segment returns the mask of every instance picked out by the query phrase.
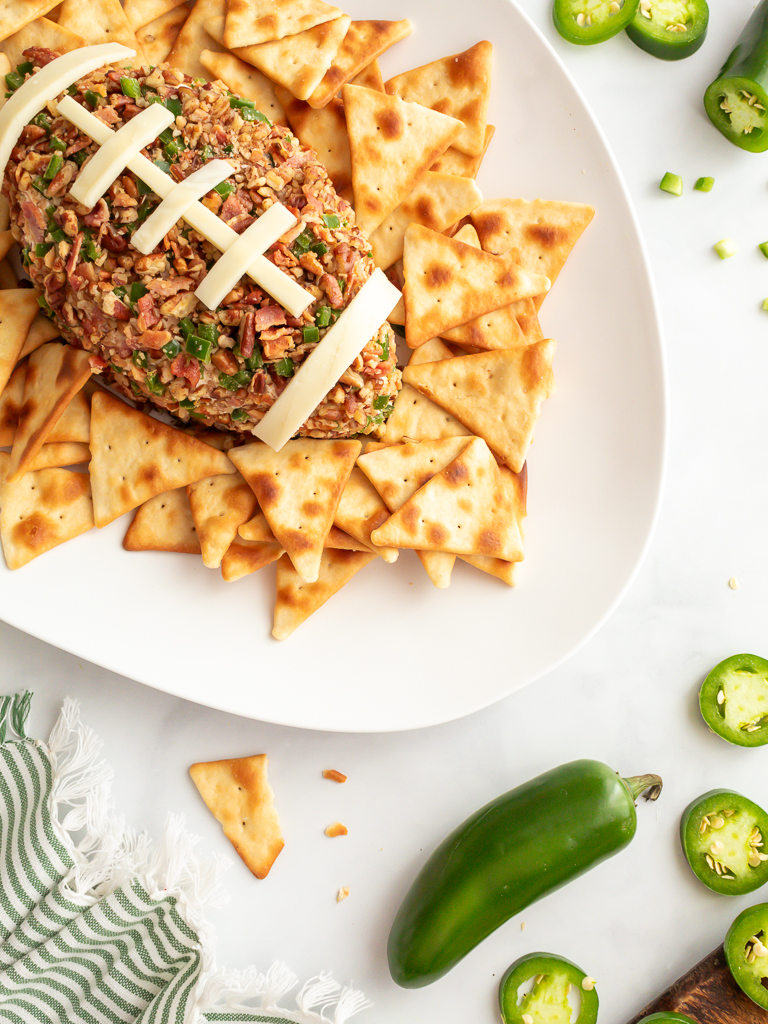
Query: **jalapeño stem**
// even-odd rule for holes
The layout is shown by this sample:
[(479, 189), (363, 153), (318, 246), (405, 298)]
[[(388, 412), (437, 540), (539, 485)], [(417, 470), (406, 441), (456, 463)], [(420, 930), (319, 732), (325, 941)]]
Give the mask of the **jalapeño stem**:
[(624, 778), (623, 779), (635, 802), (640, 795), (645, 795), (645, 799), (649, 801), (655, 801), (659, 796), (662, 790), (663, 782), (660, 776), (653, 774), (647, 774), (639, 776)]

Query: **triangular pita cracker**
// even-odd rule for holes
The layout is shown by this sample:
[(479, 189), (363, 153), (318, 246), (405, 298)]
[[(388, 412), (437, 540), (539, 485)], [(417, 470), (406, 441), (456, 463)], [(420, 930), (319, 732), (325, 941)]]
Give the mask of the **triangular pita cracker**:
[[(393, 410), (388, 419), (381, 438), (386, 444), (405, 440), (413, 441), (434, 440), (455, 436), (471, 436), (471, 432), (457, 419), (410, 385), (404, 383), (395, 400)], [(438, 338), (429, 341), (411, 352), (408, 366), (414, 366), (424, 362), (436, 361), (453, 357), (454, 353)]]
[(186, 0), (123, 0), (123, 6), (126, 17), (131, 27), (137, 34), (140, 28), (165, 16), (183, 4)]
[(4, 39), (17, 32), (27, 24), (49, 13), (61, 0), (26, 0), (23, 4), (15, 0), (0, 0), (0, 38)]
[[(517, 303), (513, 303), (485, 314), (467, 323), (443, 332), (443, 338), (451, 343), (479, 350), (513, 347), (528, 343), (516, 316)], [(466, 224), (452, 237), (475, 248), (480, 249), (479, 238), (472, 224)], [(512, 262), (517, 262), (513, 257)]]
[(19, 361), (46, 343), (60, 337), (60, 328), (49, 318), (41, 312), (34, 317), (19, 355)]
[(363, 552), (328, 549), (323, 552), (317, 580), (309, 583), (300, 577), (286, 554), (277, 563), (276, 596), (272, 636), (279, 640), (286, 639), (294, 630), (333, 596), (362, 568), (377, 556), (374, 552)]
[(91, 382), (90, 380), (84, 388), (77, 392), (66, 407), (58, 420), (47, 435), (47, 443), (70, 442), (75, 442), (88, 444), (90, 439), (90, 398), (89, 389)]
[(12, 446), (17, 426), (19, 410), (23, 401), (24, 383), (26, 372), (26, 363), (19, 363), (13, 371), (7, 384), (0, 397), (0, 446)]
[[(263, 513), (259, 512), (251, 519), (240, 526), (238, 532), (238, 537), (251, 543), (261, 543), (278, 544), (277, 540)], [(365, 542), (361, 542), (335, 526), (331, 527), (324, 540), (323, 548), (333, 548), (341, 550), (371, 550), (371, 545)]]
[[(357, 462), (384, 500), (391, 512), (397, 511), (416, 491), (454, 459), (468, 443), (468, 437), (453, 437), (436, 441), (387, 446), (369, 445), (364, 455)], [(430, 579), (436, 587), (443, 589), (449, 586), (451, 573), (456, 558), (455, 554), (432, 551), (417, 550), (417, 554)]]
[(251, 488), (239, 473), (208, 477), (189, 485), (187, 491), (192, 514), (197, 531), (204, 563), (208, 568), (219, 568), (224, 555), (236, 537), (239, 527), (253, 516), (256, 506), (256, 498)]
[(224, 39), (225, 45), (231, 49), (251, 46), (295, 35), (342, 16), (342, 11), (319, 0), (228, 0)]
[(385, 93), (383, 78), (378, 60), (374, 60), (350, 80), (350, 84), (356, 85), (376, 91), (381, 93)]
[(516, 518), (502, 486), (496, 461), (486, 443), (480, 437), (474, 437), (448, 466), (435, 475), (393, 514), (372, 536), (374, 542), (424, 550), (450, 551), (459, 554), (482, 554), (515, 562), (522, 558), (522, 544)]
[(388, 93), (442, 112), (461, 120), (464, 125), (463, 131), (453, 143), (454, 147), (470, 155), (476, 155), (483, 151), (491, 79), (492, 43), (482, 40), (463, 53), (447, 56), (392, 78), (384, 85)]
[(275, 86), (261, 71), (230, 53), (221, 53), (203, 49), (200, 55), (200, 61), (213, 78), (221, 80), (233, 93), (254, 102), (258, 110), (269, 118), (273, 123), (286, 124), (285, 112), (275, 93)]
[(119, 0), (88, 0), (87, 4), (79, 0), (65, 0), (61, 5), (57, 21), (59, 27), (83, 38), (88, 46), (111, 42), (116, 42), (136, 50), (138, 56), (131, 61), (143, 62), (143, 54)]
[(443, 361), (405, 367), (403, 380), (449, 411), (475, 434), (485, 440), (494, 453), (517, 473), (522, 469), (542, 402), (555, 391), (552, 364), (556, 343), (550, 339), (532, 345), (456, 357)]
[[(532, 298), (527, 298), (512, 304), (519, 326), (527, 344), (543, 340), (544, 336), (538, 317), (536, 306), (536, 300)], [(511, 250), (513, 254), (518, 250)], [(517, 262), (514, 256), (512, 258)]]
[(0, 260), (0, 289), (5, 290), (18, 288), (20, 282), (13, 268), (10, 263), (8, 258)]
[(250, 444), (231, 450), (230, 457), (255, 492), (259, 505), (279, 543), (284, 547), (301, 577), (309, 582), (317, 579), (325, 539), (331, 527), (337, 505), (345, 483), (361, 447), (360, 441), (303, 439), (288, 441), (278, 453), (263, 443)]
[(318, 84), (329, 67), (350, 23), (347, 14), (338, 18), (325, 22), (299, 34), (264, 43), (258, 46), (238, 47), (236, 55), (260, 70), (272, 81), (287, 88), (297, 99), (306, 101)]
[(491, 125), (486, 125), (483, 149), (479, 154), (471, 156), (464, 153), (452, 146), (433, 164), (430, 170), (475, 178), (478, 173), (486, 152), (495, 132), (495, 127)]
[(0, 537), (8, 569), (17, 569), (41, 554), (93, 528), (93, 511), (88, 474), (57, 468), (28, 473), (13, 484), (4, 482), (9, 460), (7, 453), (0, 453)]
[(267, 778), (268, 759), (265, 754), (247, 757), (194, 764), (189, 768), (190, 775), (203, 800), (222, 826), (224, 833), (248, 868), (258, 878), (265, 878), (284, 845), (279, 819), (274, 804), (274, 795)]
[(138, 508), (123, 540), (123, 549), (131, 551), (164, 551), (178, 553), (201, 554), (201, 549), (185, 488), (182, 487), (153, 497)]
[[(4, 259), (12, 247), (15, 241), (12, 231), (9, 229), (4, 231), (0, 232), (0, 259)], [(0, 42), (0, 46), (4, 45)]]
[(233, 582), (255, 572), (276, 560), (285, 552), (278, 544), (250, 541), (237, 537), (232, 543), (222, 559), (221, 566), (222, 579), (226, 582)]
[[(520, 250), (522, 266), (533, 272), (543, 274), (554, 284), (573, 247), (594, 216), (594, 207), (584, 204), (545, 200), (499, 199), (486, 201), (472, 212), (472, 219), (484, 249), (497, 254), (503, 253), (514, 247)], [(544, 298), (543, 294), (534, 299), (537, 310)]]
[[(507, 466), (499, 465), (499, 471), (502, 487), (506, 490), (508, 499), (517, 521), (521, 539), (524, 535), (523, 524), (526, 514), (527, 490), (527, 465), (524, 465), (522, 471), (518, 474), (513, 473)], [(459, 558), (482, 571), (499, 579), (509, 586), (516, 586), (520, 581), (520, 569), (523, 561), (508, 561), (491, 556), (481, 555), (460, 555)]]
[(173, 47), (188, 16), (189, 12), (186, 6), (180, 6), (168, 11), (156, 19), (136, 29), (136, 37), (149, 65), (155, 66), (166, 61)]
[(76, 442), (57, 442), (44, 444), (32, 460), (30, 471), (35, 471), (43, 469), (71, 466), (90, 462), (90, 450), (87, 444)]
[[(370, 534), (387, 519), (390, 513), (382, 498), (359, 467), (355, 466), (352, 470), (341, 496), (334, 520), (335, 525), (365, 545), (370, 546)], [(395, 548), (384, 547), (376, 550), (388, 564), (396, 561), (399, 553)]]
[(411, 223), (417, 223), (434, 231), (441, 232), (467, 215), (482, 201), (482, 195), (473, 179), (435, 172), (427, 171), (409, 195), (384, 220), (370, 236), (371, 247), (376, 265), (386, 270), (403, 255), (404, 241), (406, 230)]
[(427, 108), (370, 90), (347, 84), (342, 91), (352, 162), (352, 174), (357, 224), (365, 234), (370, 235), (386, 216), (400, 204), (435, 160), (456, 138), (462, 127), (461, 122)]
[(237, 532), (239, 537), (253, 542), (278, 544), (278, 542), (266, 518), (261, 511), (244, 523), (240, 525)]
[(92, 373), (89, 352), (54, 342), (42, 346), (29, 356), (25, 380), (24, 399), (20, 410), (8, 474), (9, 482), (17, 479), (29, 468), (35, 456), (51, 433), (54, 426), (77, 392), (81, 390)]
[(337, 193), (350, 202), (352, 198), (352, 180), (351, 159), (344, 110), (341, 100), (335, 99), (323, 108), (316, 110), (291, 95), (287, 89), (277, 86), (276, 95), (284, 110), (287, 121), (296, 136), (302, 144), (315, 150), (321, 162), (326, 168)]
[(499, 256), (489, 254), (417, 224), (411, 224), (406, 231), (403, 259), (405, 282), (403, 294), (406, 314), (406, 339), (409, 346), (414, 347), (435, 336), (493, 310), (522, 298), (536, 295), (549, 288), (548, 279), (518, 267)]
[(196, 0), (189, 15), (181, 28), (167, 59), (171, 67), (181, 70), (192, 78), (201, 78), (208, 82), (212, 77), (200, 61), (200, 55), (203, 50), (219, 52), (225, 48), (213, 37), (210, 30), (218, 23), (222, 23), (226, 13), (226, 0)]
[(37, 302), (38, 293), (30, 288), (0, 290), (0, 395), (1, 395), (18, 359), (31, 324), (40, 308)]
[(62, 54), (70, 52), (85, 45), (85, 41), (82, 36), (70, 31), (47, 18), (40, 18), (26, 25), (19, 31), (0, 42), (0, 50), (7, 55), (11, 64), (14, 68), (24, 60), (23, 51), (31, 47), (41, 47)]
[(411, 33), (412, 26), (408, 18), (398, 21), (352, 21), (339, 48), (323, 78), (308, 99), (310, 106), (318, 108), (323, 107), (336, 95), (343, 85), (355, 78), (363, 69), (374, 61), (388, 48)]
[(235, 471), (226, 455), (184, 433), (132, 408), (105, 391), (98, 391), (93, 395), (92, 406), (90, 447), (92, 456), (90, 470), (93, 487), (95, 521), (97, 526), (102, 527), (158, 494), (181, 487), (205, 477)]

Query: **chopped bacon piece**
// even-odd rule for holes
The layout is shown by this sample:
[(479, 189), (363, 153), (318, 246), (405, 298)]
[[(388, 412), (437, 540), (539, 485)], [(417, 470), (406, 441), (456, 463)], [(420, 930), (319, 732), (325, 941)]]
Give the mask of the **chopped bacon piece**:
[(194, 284), (191, 278), (184, 276), (178, 276), (172, 278), (164, 279), (150, 280), (147, 284), (149, 291), (158, 296), (164, 298), (174, 295), (181, 291), (189, 291)]
[(57, 54), (53, 52), (48, 48), (32, 46), (23, 51), (23, 56), (40, 67), (44, 67), (49, 63), (56, 58)]
[(282, 307), (275, 305), (268, 305), (255, 310), (253, 314), (255, 330), (263, 331), (270, 327), (285, 324), (285, 311)]
[(105, 200), (101, 197), (92, 210), (83, 217), (83, 221), (86, 226), (93, 227), (99, 227), (107, 223), (109, 216), (109, 209)]
[(83, 233), (79, 232), (73, 241), (72, 248), (65, 267), (67, 275), (71, 278), (78, 261), (79, 255), (81, 250), (84, 237)]
[(186, 378), (189, 384), (190, 388), (194, 389), (199, 382), (201, 375), (198, 359), (185, 353), (180, 353), (172, 362), (170, 368), (172, 373), (176, 376)]
[(26, 230), (37, 243), (43, 242), (45, 236), (46, 224), (46, 219), (44, 213), (34, 202), (28, 201), (23, 201), (20, 205), (21, 213)]
[(160, 318), (157, 312), (154, 301), (151, 295), (147, 294), (138, 299), (137, 305), (139, 312), (139, 325), (143, 325), (144, 329), (149, 329), (159, 322)]
[(225, 222), (229, 222), (233, 218), (246, 212), (245, 208), (238, 198), (234, 195), (229, 195), (226, 199), (221, 209), (220, 216)]
[(91, 141), (89, 138), (84, 138), (69, 145), (64, 155), (68, 157), (88, 147)]

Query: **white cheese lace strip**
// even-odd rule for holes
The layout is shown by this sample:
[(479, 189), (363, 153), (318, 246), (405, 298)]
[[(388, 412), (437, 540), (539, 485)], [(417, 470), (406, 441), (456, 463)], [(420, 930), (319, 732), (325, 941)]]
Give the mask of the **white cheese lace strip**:
[[(131, 159), (156, 140), (160, 133), (174, 123), (175, 115), (159, 103), (145, 108), (111, 136), (83, 167), (70, 189), (71, 197), (90, 210), (123, 172)], [(71, 97), (66, 97), (59, 105), (60, 113), (68, 108), (67, 99), (79, 106)]]
[(381, 269), (377, 268), (313, 351), (299, 367), (285, 389), (263, 418), (253, 429), (252, 433), (277, 451), (295, 434), (311, 415), (386, 319), (400, 298), (400, 292), (388, 279)]
[(150, 254), (176, 222), (183, 218), (190, 206), (228, 178), (236, 169), (225, 160), (212, 160), (177, 184), (132, 236), (131, 241), (134, 247), (144, 255)]
[[(292, 317), (299, 316), (313, 300), (313, 296), (262, 256), (244, 270), (260, 287), (284, 306)], [(198, 202), (192, 204), (184, 215), (184, 220), (223, 253), (241, 237), (209, 209)], [(115, 134), (109, 127), (70, 97), (65, 97), (59, 104), (59, 109), (63, 115), (98, 144), (102, 145)], [(127, 166), (154, 192), (163, 199), (169, 195), (175, 186), (174, 179), (140, 153), (127, 162)]]
[[(195, 291), (196, 296), (210, 309), (217, 308), (224, 297), (236, 284), (243, 275), (253, 266), (257, 273), (262, 270), (261, 261), (266, 250), (297, 223), (295, 216), (279, 203), (275, 203), (244, 231), (215, 264)], [(278, 276), (272, 285), (282, 289), (282, 280), (291, 281), (284, 273), (270, 263)], [(283, 298), (270, 293), (284, 305)], [(313, 297), (301, 289), (311, 302)]]
[(75, 50), (52, 61), (29, 78), (17, 89), (4, 105), (0, 114), (0, 183), (4, 174), (9, 157), (25, 126), (50, 101), (84, 75), (104, 65), (135, 56), (135, 51), (118, 43), (104, 43)]

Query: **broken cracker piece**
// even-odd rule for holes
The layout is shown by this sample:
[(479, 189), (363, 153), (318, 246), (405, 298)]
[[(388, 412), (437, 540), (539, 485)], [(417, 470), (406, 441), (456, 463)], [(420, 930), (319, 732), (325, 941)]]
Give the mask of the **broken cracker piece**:
[(206, 804), (223, 827), (224, 833), (251, 872), (260, 879), (265, 878), (284, 845), (279, 819), (274, 805), (273, 792), (267, 780), (268, 755), (260, 754), (247, 757), (192, 764), (189, 770), (192, 779)]

